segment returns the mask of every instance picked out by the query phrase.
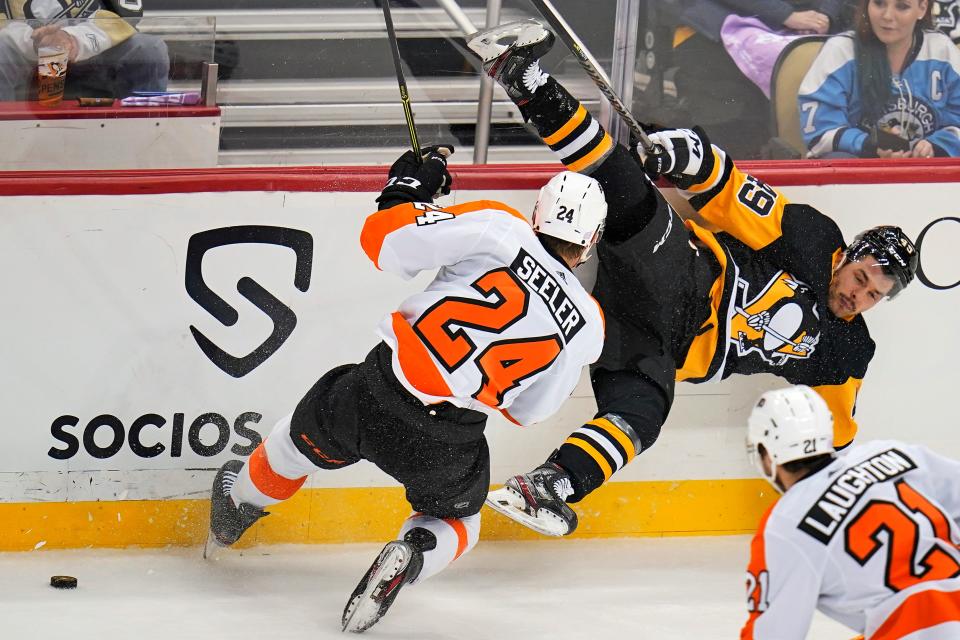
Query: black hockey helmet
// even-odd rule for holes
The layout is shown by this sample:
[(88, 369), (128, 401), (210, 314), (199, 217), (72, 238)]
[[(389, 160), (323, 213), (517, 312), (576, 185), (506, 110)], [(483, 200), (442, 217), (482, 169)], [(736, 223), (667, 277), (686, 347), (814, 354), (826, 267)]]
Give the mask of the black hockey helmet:
[(903, 290), (914, 278), (919, 263), (919, 255), (914, 244), (898, 226), (883, 225), (866, 230), (857, 235), (845, 251), (845, 258), (849, 261), (859, 261), (866, 255), (871, 255), (876, 259), (884, 274), (893, 279), (894, 286), (886, 296), (891, 299)]

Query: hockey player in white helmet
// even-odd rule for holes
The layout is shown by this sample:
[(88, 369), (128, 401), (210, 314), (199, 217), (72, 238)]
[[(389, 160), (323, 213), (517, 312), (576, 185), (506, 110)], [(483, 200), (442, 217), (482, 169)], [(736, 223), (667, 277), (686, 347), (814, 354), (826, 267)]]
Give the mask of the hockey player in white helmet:
[(814, 608), (863, 635), (868, 640), (944, 640), (960, 638), (960, 529), (960, 462), (939, 456), (925, 447), (894, 441), (876, 441), (851, 447), (841, 457), (834, 453), (832, 416), (823, 399), (810, 388), (801, 385), (764, 393), (750, 414), (747, 437), (747, 453), (762, 475), (785, 495), (763, 516), (752, 544), (747, 576), (748, 620), (741, 633), (741, 640), (800, 640), (806, 637)]
[(584, 367), (598, 358), (603, 344), (603, 316), (599, 307), (570, 271), (584, 260), (603, 232), (607, 204), (596, 180), (566, 171), (554, 177), (541, 191), (533, 216), (534, 225), (507, 204), (481, 200), (446, 207), (433, 204), (434, 195), (449, 193), (451, 181), (445, 160), (453, 148), (427, 147), (422, 160), (408, 151), (392, 165), (376, 211), (367, 218), (360, 236), (361, 247), (376, 267), (408, 279), (425, 270), (437, 273), (426, 289), (405, 299), (379, 326), (380, 342), (360, 364), (346, 364), (326, 372), (245, 462), (230, 460), (218, 471), (212, 487), (209, 549), (231, 545), (273, 505), (291, 497), (314, 471), (340, 469), (366, 458), (402, 484), (414, 512), (402, 525), (397, 539), (387, 544), (352, 593), (341, 618), (344, 631), (363, 632), (383, 616), (404, 585), (427, 579), (471, 549), (478, 542), (481, 509), (489, 487), (489, 456), (484, 431), (487, 415), (499, 415), (521, 426), (536, 423), (553, 414), (573, 391)]

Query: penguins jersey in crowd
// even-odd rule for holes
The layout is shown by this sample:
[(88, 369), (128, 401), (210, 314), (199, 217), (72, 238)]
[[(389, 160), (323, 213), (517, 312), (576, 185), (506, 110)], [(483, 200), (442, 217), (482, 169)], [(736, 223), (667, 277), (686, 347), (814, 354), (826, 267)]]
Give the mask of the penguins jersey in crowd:
[(794, 484), (763, 518), (752, 544), (747, 579), (748, 620), (741, 633), (741, 640), (799, 640), (806, 638), (814, 608), (864, 635), (868, 640), (941, 640), (960, 637), (960, 555), (957, 523), (960, 516), (960, 463), (934, 454), (926, 448), (894, 441), (877, 441), (852, 447), (826, 467)]
[[(137, 32), (128, 20), (142, 16), (142, 6), (140, 0), (4, 0), (0, 7), (8, 20), (29, 20), (41, 24), (69, 21), (62, 29), (74, 37), (78, 46), (78, 61), (87, 60), (128, 39)], [(36, 56), (32, 37), (32, 28), (26, 23), (5, 24), (4, 16), (0, 15), (0, 26), (11, 37), (25, 57), (31, 58)]]
[(842, 447), (852, 441), (857, 428), (853, 418), (856, 396), (876, 347), (861, 316), (838, 318), (828, 308), (827, 299), (833, 271), (846, 247), (837, 224), (807, 204), (791, 204), (780, 192), (736, 168), (725, 152), (714, 146), (713, 172), (704, 182), (679, 191), (704, 219), (721, 229), (713, 233), (688, 220), (686, 225), (720, 264), (720, 272), (709, 293), (710, 315), (689, 347), (682, 367), (677, 370), (677, 379), (696, 383), (718, 381), (734, 374), (773, 373), (792, 383), (810, 385), (827, 401), (835, 418), (835, 444)]
[(422, 270), (440, 269), (429, 287), (403, 301), (397, 311), (383, 319), (377, 332), (393, 351), (393, 370), (405, 389), (426, 404), (447, 401), (460, 407), (501, 415), (520, 425), (535, 423), (553, 414), (572, 392), (584, 367), (598, 359), (603, 343), (603, 317), (599, 307), (565, 264), (546, 250), (522, 214), (499, 202), (478, 201), (444, 208), (424, 203), (405, 203), (374, 213), (366, 221), (360, 238), (363, 249), (377, 267), (409, 279)]
[(945, 33), (956, 43), (960, 43), (960, 0), (933, 0), (933, 4), (931, 14), (934, 26), (939, 30)]
[(891, 77), (892, 97), (877, 122), (862, 123), (863, 111), (857, 69), (855, 35), (851, 31), (828, 39), (800, 86), (798, 100), (802, 136), (813, 158), (838, 150), (861, 157), (869, 132), (862, 127), (892, 129), (897, 126), (904, 136), (913, 143), (925, 138), (934, 145), (935, 155), (960, 157), (960, 52), (949, 36), (937, 31), (924, 31), (915, 43), (900, 74)]

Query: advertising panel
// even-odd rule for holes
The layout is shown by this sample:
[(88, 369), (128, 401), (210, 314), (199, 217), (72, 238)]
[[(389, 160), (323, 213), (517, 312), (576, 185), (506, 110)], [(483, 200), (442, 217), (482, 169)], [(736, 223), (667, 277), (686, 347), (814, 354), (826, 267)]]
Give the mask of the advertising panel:
[[(246, 457), (322, 373), (338, 364), (359, 361), (377, 341), (373, 328), (406, 295), (426, 285), (431, 273), (407, 282), (377, 271), (360, 249), (358, 232), (375, 196), (368, 192), (227, 192), (124, 195), (8, 196), (0, 202), (0, 270), (4, 275), (0, 385), (6, 422), (4, 447), (0, 448), (0, 502), (171, 498), (201, 496), (209, 488), (210, 471), (230, 457)], [(952, 337), (960, 321), (960, 275), (954, 255), (960, 240), (960, 217), (949, 205), (960, 200), (960, 184), (791, 186), (782, 190), (792, 201), (809, 202), (835, 218), (849, 241), (861, 229), (880, 223), (900, 224), (921, 248), (920, 280), (899, 299), (872, 310), (867, 319), (878, 348), (857, 406), (862, 438), (903, 437), (933, 445), (945, 454), (960, 455), (953, 398), (960, 348)], [(619, 481), (754, 478), (743, 456), (743, 423), (756, 394), (783, 383), (767, 375), (708, 385), (679, 385), (675, 407), (656, 447), (616, 476)], [(585, 375), (573, 396), (554, 419), (525, 430), (494, 419), (488, 429), (495, 481), (538, 463), (595, 410)], [(369, 464), (362, 463), (341, 472), (315, 475), (308, 487), (390, 486), (393, 482)], [(445, 202), (500, 198), (521, 211), (531, 211), (536, 190), (459, 191)]]

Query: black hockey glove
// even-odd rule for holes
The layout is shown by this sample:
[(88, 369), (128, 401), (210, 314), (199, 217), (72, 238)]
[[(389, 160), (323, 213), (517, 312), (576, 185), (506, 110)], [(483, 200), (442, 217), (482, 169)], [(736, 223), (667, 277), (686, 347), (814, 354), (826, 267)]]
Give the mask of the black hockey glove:
[(663, 176), (680, 188), (685, 189), (707, 179), (712, 173), (715, 161), (710, 142), (704, 130), (697, 126), (692, 129), (680, 129), (664, 130), (650, 134), (648, 138), (655, 148), (649, 153), (641, 144), (636, 145), (634, 156), (643, 167), (645, 172), (653, 178)]
[(377, 200), (381, 210), (406, 202), (432, 202), (435, 197), (449, 194), (452, 182), (452, 178), (447, 170), (447, 156), (453, 153), (453, 145), (432, 145), (421, 149), (423, 162), (418, 162), (414, 151), (407, 151), (396, 160), (390, 168), (386, 185)]

